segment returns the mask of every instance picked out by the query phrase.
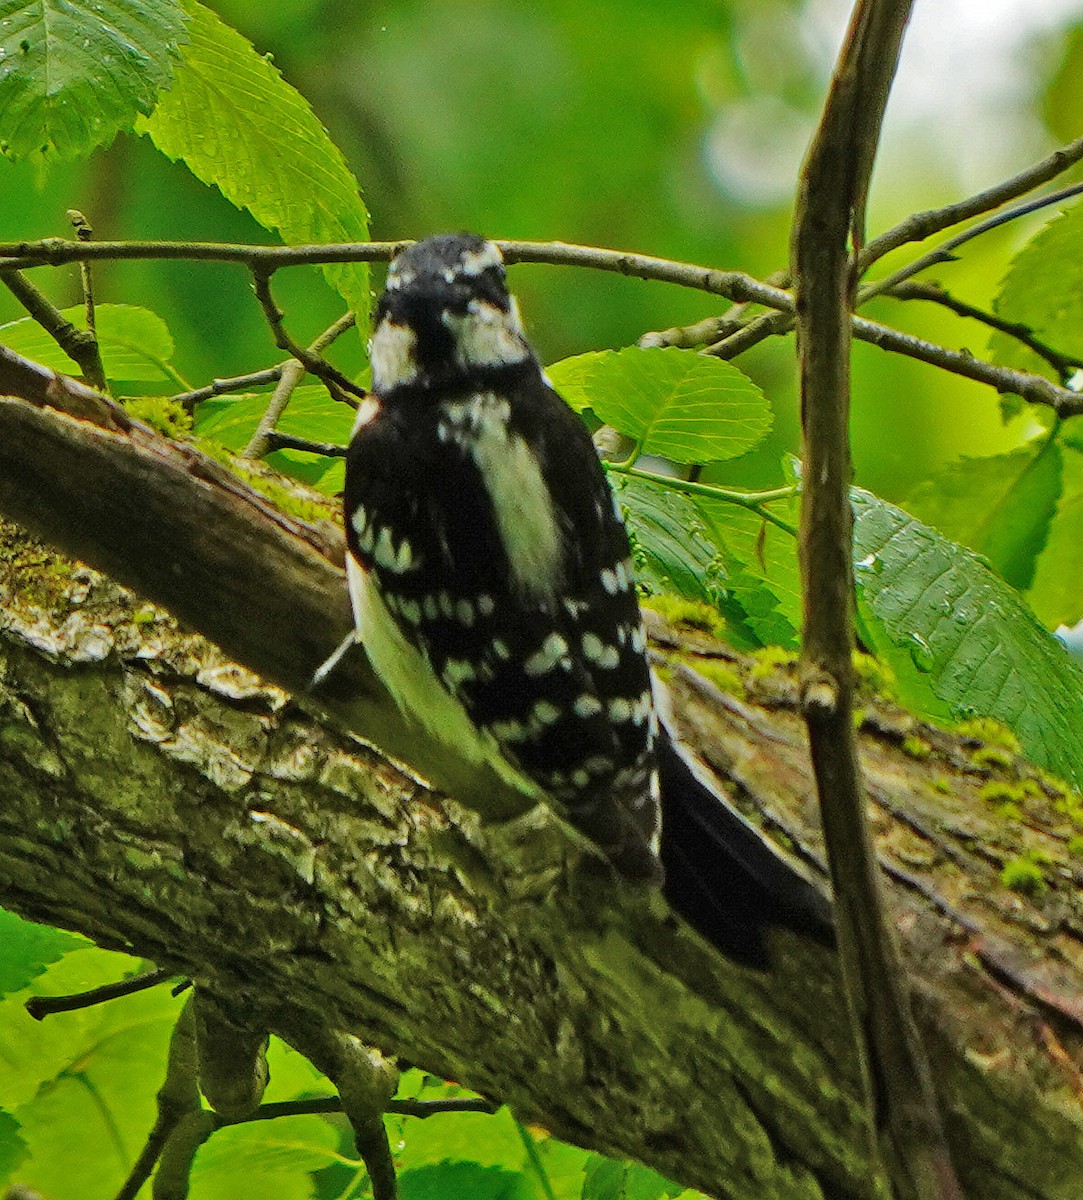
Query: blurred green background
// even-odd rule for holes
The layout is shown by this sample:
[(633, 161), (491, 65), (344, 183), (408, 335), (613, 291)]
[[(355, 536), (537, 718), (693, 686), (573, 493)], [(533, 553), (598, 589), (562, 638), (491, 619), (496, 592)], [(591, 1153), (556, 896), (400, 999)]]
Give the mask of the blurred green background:
[[(212, 7), (251, 39), (309, 99), (355, 169), (372, 213), (374, 237), (411, 237), (468, 227), (492, 236), (583, 241), (766, 274), (785, 266), (793, 180), (822, 97), (848, 5), (836, 0), (377, 0), (213, 0)], [(870, 236), (916, 209), (937, 206), (1012, 174), (1080, 131), (1083, 0), (919, 2), (885, 136), (872, 204)], [(267, 232), (138, 137), (125, 136), (89, 161), (49, 168), (0, 161), (0, 239), (67, 234), (66, 208), (85, 211), (98, 238), (186, 238), (267, 241)], [(1027, 416), (1003, 428), (991, 391), (859, 345), (855, 352), (854, 434), (858, 481), (892, 499), (958, 453), (986, 454), (1014, 444), (1028, 433)], [(98, 300), (144, 304), (167, 318), (180, 346), (176, 364), (193, 385), (268, 365), (278, 359), (242, 269), (212, 264), (102, 265), (95, 276)], [(688, 322), (719, 311), (710, 297), (658, 284), (559, 268), (521, 265), (512, 275), (532, 333), (546, 361), (582, 351), (633, 343), (643, 332)], [(791, 338), (760, 348), (739, 363), (768, 391), (776, 410), (776, 432), (762, 449), (727, 468), (727, 480), (753, 486), (777, 481), (779, 453), (797, 446)], [(1034, 225), (1017, 224), (968, 246), (961, 261), (933, 273), (959, 296), (988, 305), (1015, 249)], [(293, 333), (311, 337), (337, 316), (339, 303), (315, 272), (291, 271), (276, 283)], [(929, 307), (881, 301), (868, 314), (981, 354), (986, 333)], [(77, 271), (36, 272), (62, 304), (78, 299)], [(359, 368), (363, 361), (357, 341), (335, 351), (344, 367)], [(0, 320), (22, 315), (7, 295), (0, 297)]]

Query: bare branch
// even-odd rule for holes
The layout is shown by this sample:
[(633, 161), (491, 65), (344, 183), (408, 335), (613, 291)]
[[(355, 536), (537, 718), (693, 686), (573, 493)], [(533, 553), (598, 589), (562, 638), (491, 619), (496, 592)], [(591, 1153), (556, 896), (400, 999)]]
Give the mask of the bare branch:
[(950, 227), (1000, 207), (1058, 176), (1083, 159), (1083, 137), (1060, 149), (1015, 176), (973, 196), (938, 209), (913, 214), (900, 224), (875, 238), (860, 252), (859, 271), (863, 274), (873, 262), (905, 244), (923, 240)]
[(0, 280), (31, 316), (57, 343), (62, 350), (77, 364), (90, 385), (104, 391), (105, 377), (95, 332), (80, 329), (64, 317), (61, 311), (35, 286), (17, 270), (8, 270), (0, 273)]
[(943, 1200), (960, 1196), (939, 1117), (930, 1071), (910, 1008), (907, 981), (880, 890), (853, 727), (853, 563), (849, 421), (851, 324), (857, 274), (848, 243), (860, 246), (867, 190), (881, 122), (913, 0), (861, 0), (855, 5), (824, 111), (803, 167), (795, 210), (793, 250), (804, 444), (801, 550), (804, 610), (802, 697), (839, 923), (839, 957), (876, 1140), (896, 1200)]

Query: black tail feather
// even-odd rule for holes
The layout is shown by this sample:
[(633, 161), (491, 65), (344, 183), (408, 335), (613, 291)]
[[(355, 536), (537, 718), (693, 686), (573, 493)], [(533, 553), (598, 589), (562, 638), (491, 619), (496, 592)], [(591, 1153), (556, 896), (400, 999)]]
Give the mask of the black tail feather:
[(665, 871), (664, 893), (672, 908), (709, 941), (736, 961), (762, 968), (770, 965), (764, 935), (770, 926), (782, 926), (825, 945), (834, 945), (834, 925), (829, 900), (713, 788), (689, 754), (664, 734), (659, 747), (662, 801), (662, 859)]

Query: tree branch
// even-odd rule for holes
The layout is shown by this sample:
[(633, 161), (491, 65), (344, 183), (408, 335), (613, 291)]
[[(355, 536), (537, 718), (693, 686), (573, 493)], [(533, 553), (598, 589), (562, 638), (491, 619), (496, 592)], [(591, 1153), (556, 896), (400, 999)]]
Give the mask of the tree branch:
[[(727, 1200), (859, 1200), (870, 1176), (859, 1087), (832, 955), (778, 933), (770, 973), (735, 968), (674, 922), (658, 900), (622, 890), (587, 870), (553, 821), (538, 813), (502, 823), (522, 807), (445, 748), (415, 743), (361, 661), (345, 663), (325, 722), (165, 618), (135, 620), (143, 603), (83, 569), (45, 568), (9, 530), (1, 531), (0, 900), (12, 909), (143, 955), (241, 1007), (258, 995), (271, 1028), (286, 1035), (304, 1013), (513, 1106), (518, 1116), (599, 1151), (631, 1156)], [(964, 1184), (989, 1200), (1064, 1200), (1083, 1171), (1083, 1113), (1054, 1045), (1078, 1063), (1083, 1039), (1083, 967), (1056, 949), (1083, 937), (1064, 818), (1037, 803), (1018, 832), (989, 810), (966, 744), (869, 705), (864, 751), (880, 849), (908, 882), (894, 892), (894, 920), (903, 933)], [(0, 355), (0, 388), (26, 396), (0, 402), (0, 507), (141, 590), (214, 637), (242, 663), (297, 691), (350, 625), (336, 535), (282, 515), (215, 463), (160, 438), (81, 386)], [(711, 666), (719, 647), (660, 633), (684, 736), (751, 816), (815, 860), (816, 818), (792, 673), (740, 667), (747, 699), (721, 694), (687, 665)], [(1000, 887), (999, 871), (1023, 838), (1040, 837), (1051, 885), (1039, 908)], [(338, 729), (344, 724), (449, 782), (459, 804), (427, 790)], [(919, 760), (898, 749), (911, 733), (931, 747)], [(55, 410), (66, 404), (94, 417), (97, 426)], [(481, 826), (462, 801), (488, 816)]]
[(881, 124), (913, 0), (859, 0), (854, 9), (821, 120), (802, 170), (794, 217), (793, 254), (804, 444), (800, 545), (804, 612), (802, 696), (838, 918), (839, 956), (876, 1141), (896, 1200), (946, 1200), (960, 1195), (940, 1120), (928, 1062), (912, 1015), (905, 974), (881, 896), (853, 727), (853, 553), (849, 427), (851, 323), (856, 291), (856, 256), (863, 236), (865, 203)]

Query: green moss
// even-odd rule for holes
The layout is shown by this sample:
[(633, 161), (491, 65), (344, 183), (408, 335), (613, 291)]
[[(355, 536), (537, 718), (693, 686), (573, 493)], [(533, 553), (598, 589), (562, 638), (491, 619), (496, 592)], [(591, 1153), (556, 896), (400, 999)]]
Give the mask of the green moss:
[(716, 686), (723, 692), (743, 698), (745, 694), (744, 682), (739, 672), (730, 664), (714, 660), (696, 660), (694, 665), (697, 672)]
[(860, 651), (854, 651), (852, 659), (857, 687), (860, 691), (885, 697), (894, 698), (896, 694), (896, 677), (890, 666), (876, 657)]
[(1001, 804), (1005, 803), (1022, 804), (1028, 793), (1022, 785), (999, 780), (993, 780), (982, 786), (978, 793), (979, 798), (991, 804)]
[(911, 734), (904, 738), (901, 747), (904, 753), (910, 757), (920, 761), (930, 758), (932, 751), (932, 747), (929, 742), (917, 735)]
[(1074, 856), (1083, 858), (1083, 835), (1075, 835), (1068, 841), (1066, 846), (1068, 853)]
[(1006, 863), (1000, 874), (1001, 883), (1007, 888), (1018, 893), (1033, 896), (1043, 893), (1048, 887), (1037, 854), (1030, 852)]
[(201, 451), (224, 466), (273, 503), (277, 508), (308, 523), (313, 523), (323, 520), (340, 520), (340, 509), (331, 499), (323, 501), (311, 499), (289, 483), (277, 477), (271, 468), (258, 462), (247, 463), (221, 446), (207, 439), (197, 438), (196, 442)]
[(955, 731), (959, 736), (978, 740), (990, 746), (999, 747), (1014, 754), (1019, 754), (1021, 750), (1019, 740), (1013, 732), (1001, 723), (989, 717), (974, 717), (956, 724)]
[(726, 622), (716, 609), (706, 603), (659, 592), (644, 600), (644, 605), (656, 612), (672, 625), (689, 627), (703, 631), (718, 639), (724, 639), (726, 635)]
[(193, 417), (182, 405), (167, 397), (146, 396), (127, 398), (124, 402), (125, 409), (134, 417), (150, 426), (167, 437), (174, 438), (185, 436), (191, 433), (193, 426)]
[(939, 793), (945, 795), (953, 795), (955, 791), (955, 787), (952, 781), (949, 777), (942, 775), (938, 775), (930, 782), (933, 789)]
[(866, 708), (859, 705), (854, 708), (852, 712), (852, 725), (855, 730), (860, 730), (862, 727), (868, 714)]
[(1019, 805), (1013, 802), (1008, 801), (998, 805), (994, 811), (997, 817), (1003, 820), (1010, 821), (1021, 821), (1023, 817), (1023, 812)]
[(982, 769), (991, 769), (998, 768), (1007, 769), (1013, 766), (1016, 760), (1015, 754), (1002, 746), (994, 745), (983, 745), (974, 750), (970, 756), (972, 763)]
[(767, 678), (782, 668), (788, 667), (797, 662), (799, 656), (794, 652), (778, 646), (768, 646), (755, 651), (751, 654), (752, 662), (749, 671), (749, 678), (754, 680)]

